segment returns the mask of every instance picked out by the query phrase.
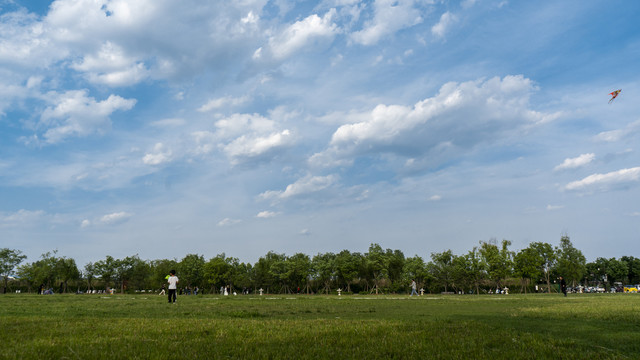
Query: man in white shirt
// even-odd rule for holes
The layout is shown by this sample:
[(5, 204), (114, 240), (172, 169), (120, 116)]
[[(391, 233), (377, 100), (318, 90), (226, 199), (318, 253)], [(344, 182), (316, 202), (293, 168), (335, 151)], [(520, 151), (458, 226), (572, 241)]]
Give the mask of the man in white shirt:
[(175, 270), (171, 270), (170, 275), (168, 279), (168, 299), (169, 303), (175, 303), (177, 299), (176, 293), (177, 287), (177, 285), (179, 281), (178, 277), (175, 274)]

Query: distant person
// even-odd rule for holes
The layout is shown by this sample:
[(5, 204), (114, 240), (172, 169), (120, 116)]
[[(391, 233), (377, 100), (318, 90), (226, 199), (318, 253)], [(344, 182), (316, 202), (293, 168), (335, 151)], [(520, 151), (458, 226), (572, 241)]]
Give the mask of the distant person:
[(561, 275), (560, 277), (560, 284), (561, 290), (565, 297), (567, 296), (567, 288), (565, 280)]
[(174, 303), (175, 305), (177, 298), (176, 292), (177, 288), (177, 285), (179, 281), (178, 277), (175, 274), (175, 270), (171, 270), (170, 275), (167, 281), (168, 281), (168, 302), (170, 303)]
[(161, 293), (160, 291), (159, 295), (166, 295), (166, 290), (165, 292), (166, 286), (167, 285), (163, 284), (161, 289)]
[(415, 281), (415, 280), (412, 279), (411, 284), (411, 292), (410, 296), (413, 296), (415, 293), (416, 297), (418, 294), (416, 290), (417, 290), (417, 285)]

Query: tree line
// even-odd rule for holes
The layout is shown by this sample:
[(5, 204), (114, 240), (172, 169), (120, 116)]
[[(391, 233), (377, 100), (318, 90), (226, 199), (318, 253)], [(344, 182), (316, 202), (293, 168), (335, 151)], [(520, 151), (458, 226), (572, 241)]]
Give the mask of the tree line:
[(563, 276), (570, 285), (586, 284), (640, 283), (640, 259), (630, 256), (608, 259), (600, 257), (588, 264), (582, 252), (574, 247), (568, 236), (562, 236), (557, 246), (542, 242), (533, 242), (526, 248), (516, 251), (510, 250), (511, 242), (505, 239), (499, 242), (495, 239), (481, 242), (465, 254), (456, 255), (450, 250), (431, 254), (427, 262), (419, 256), (406, 257), (401, 250), (384, 249), (378, 244), (371, 244), (367, 252), (363, 253), (344, 250), (338, 253), (326, 252), (311, 256), (301, 253), (287, 255), (270, 251), (253, 264), (242, 262), (237, 258), (227, 256), (223, 253), (207, 260), (203, 255), (189, 254), (181, 259), (142, 260), (138, 255), (117, 259), (107, 255), (105, 259), (86, 264), (83, 269), (79, 269), (74, 259), (58, 255), (57, 251), (47, 252), (36, 261), (22, 264), (26, 258), (19, 250), (5, 248), (0, 250), (0, 273), (4, 282), (3, 292), (10, 286), (32, 293), (41, 287), (52, 288), (57, 292), (82, 292), (90, 290), (111, 288), (123, 293), (160, 288), (165, 283), (168, 272), (173, 269), (177, 270), (181, 287), (197, 288), (206, 293), (217, 293), (219, 288), (229, 286), (236, 291), (256, 292), (259, 288), (268, 293), (301, 293), (330, 294), (339, 289), (346, 293), (406, 293), (411, 280), (415, 280), (420, 288), (429, 293), (456, 292), (480, 294), (499, 287), (509, 287), (512, 291), (529, 292), (536, 288), (551, 292), (558, 276)]

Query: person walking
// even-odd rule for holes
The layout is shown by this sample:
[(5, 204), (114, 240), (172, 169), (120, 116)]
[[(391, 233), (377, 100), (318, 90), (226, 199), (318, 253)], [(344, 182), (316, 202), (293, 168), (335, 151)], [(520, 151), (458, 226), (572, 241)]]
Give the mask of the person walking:
[(561, 275), (560, 277), (560, 284), (561, 290), (565, 297), (567, 296), (567, 288), (565, 280)]
[(417, 289), (417, 285), (415, 281), (415, 280), (412, 279), (411, 284), (411, 295), (409, 296), (413, 296), (415, 293), (416, 297), (418, 294), (416, 290)]
[(177, 285), (179, 281), (178, 277), (175, 274), (175, 270), (171, 270), (170, 275), (168, 279), (168, 302), (171, 303), (176, 303), (177, 297), (176, 295)]

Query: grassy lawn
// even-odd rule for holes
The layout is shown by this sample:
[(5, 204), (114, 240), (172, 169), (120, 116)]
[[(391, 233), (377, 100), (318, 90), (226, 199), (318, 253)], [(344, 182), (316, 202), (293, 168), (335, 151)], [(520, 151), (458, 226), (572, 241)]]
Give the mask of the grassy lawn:
[(5, 335), (0, 351), (0, 358), (120, 359), (125, 358), (151, 359), (174, 358), (381, 358), (493, 359), (500, 358), (537, 359), (541, 358), (558, 359), (640, 359), (640, 294), (576, 294), (565, 298), (560, 295), (516, 295), (456, 296), (426, 295), (421, 297), (395, 296), (286, 296), (276, 295), (223, 297), (217, 296), (180, 296), (176, 305), (168, 304), (164, 295), (58, 295), (44, 296), (21, 294), (0, 295), (0, 327)]

